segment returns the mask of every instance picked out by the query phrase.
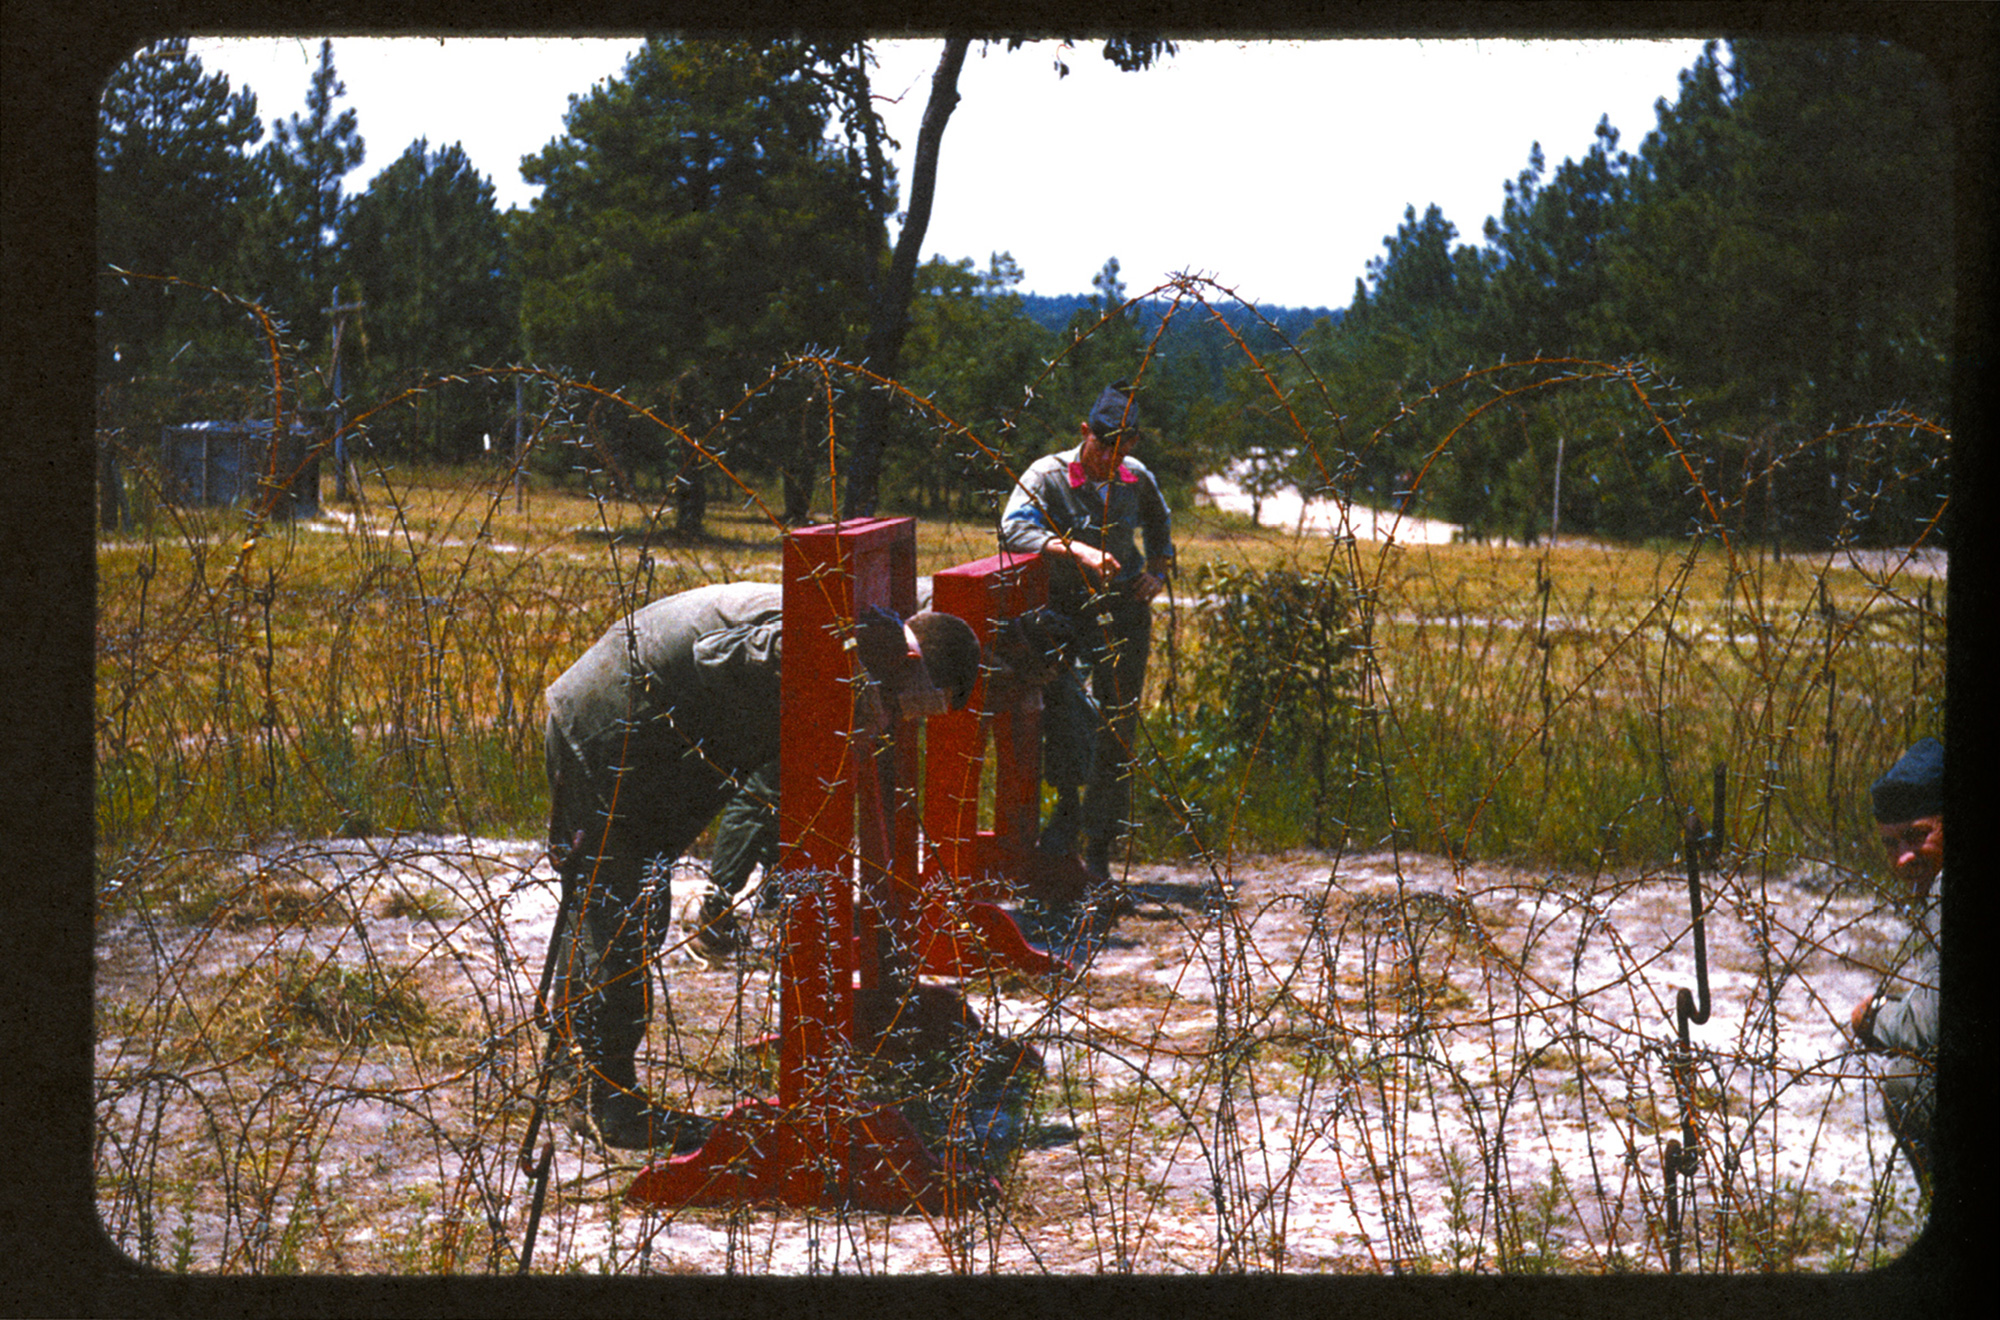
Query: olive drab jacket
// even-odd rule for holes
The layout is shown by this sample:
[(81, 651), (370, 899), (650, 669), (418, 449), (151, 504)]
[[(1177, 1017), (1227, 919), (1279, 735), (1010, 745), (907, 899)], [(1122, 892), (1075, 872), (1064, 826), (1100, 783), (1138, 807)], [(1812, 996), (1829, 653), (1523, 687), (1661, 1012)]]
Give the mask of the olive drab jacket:
[(732, 778), (768, 763), (778, 755), (783, 590), (774, 584), (736, 583), (699, 588), (652, 602), (617, 623), (546, 690), (551, 725), (598, 788), (623, 772), (644, 780)]

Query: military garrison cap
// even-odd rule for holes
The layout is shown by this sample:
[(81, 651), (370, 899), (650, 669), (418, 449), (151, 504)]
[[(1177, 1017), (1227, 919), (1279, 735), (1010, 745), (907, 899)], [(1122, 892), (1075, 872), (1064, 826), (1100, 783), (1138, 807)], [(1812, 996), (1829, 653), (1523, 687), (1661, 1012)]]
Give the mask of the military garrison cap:
[(1874, 815), (1878, 823), (1895, 824), (1941, 814), (1943, 809), (1944, 747), (1937, 739), (1926, 737), (1911, 746), (1886, 773), (1873, 784), (1870, 790)]
[(1087, 420), (1092, 432), (1101, 439), (1107, 440), (1118, 432), (1135, 429), (1138, 425), (1138, 411), (1133, 388), (1128, 382), (1120, 381), (1106, 388), (1092, 409)]

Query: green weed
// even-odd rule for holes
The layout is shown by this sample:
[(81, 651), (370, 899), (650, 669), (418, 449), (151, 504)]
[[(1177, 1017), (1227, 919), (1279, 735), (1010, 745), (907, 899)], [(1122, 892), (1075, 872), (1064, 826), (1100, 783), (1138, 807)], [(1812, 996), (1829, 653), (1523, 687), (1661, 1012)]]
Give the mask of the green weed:
[(346, 1046), (364, 1047), (382, 1036), (424, 1036), (442, 1027), (412, 983), (382, 968), (350, 968), (302, 954), (281, 964), (270, 992), (267, 1020), (271, 1041), (296, 1046), (313, 1034)]

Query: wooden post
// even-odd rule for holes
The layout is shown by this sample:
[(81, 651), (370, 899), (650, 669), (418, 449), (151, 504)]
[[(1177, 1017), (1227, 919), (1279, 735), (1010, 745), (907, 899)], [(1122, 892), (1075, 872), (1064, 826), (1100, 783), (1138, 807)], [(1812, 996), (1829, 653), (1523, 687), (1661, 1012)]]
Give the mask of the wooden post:
[(342, 350), (345, 326), (348, 314), (365, 309), (365, 302), (341, 303), (337, 284), (334, 289), (332, 305), (326, 311), (332, 321), (332, 349), (331, 358), (333, 433), (335, 472), (335, 502), (342, 503), (349, 501), (348, 468), (344, 427), (344, 391), (342, 373)]

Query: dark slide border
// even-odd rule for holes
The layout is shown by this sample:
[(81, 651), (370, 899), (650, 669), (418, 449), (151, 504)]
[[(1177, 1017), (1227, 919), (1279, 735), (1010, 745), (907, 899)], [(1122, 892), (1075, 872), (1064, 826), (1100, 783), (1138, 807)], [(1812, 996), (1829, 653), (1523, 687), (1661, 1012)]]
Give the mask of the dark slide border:
[[(1992, 1187), (1990, 1117), (1958, 1099), (1984, 1090), (1993, 1035), (1977, 966), (1994, 882), (1955, 855), (1988, 856), (1994, 813), (1971, 758), (1988, 744), (1978, 685), (1992, 680), (1976, 630), (1987, 598), (1983, 500), (1994, 421), (1994, 191), (2000, 152), (1994, 69), (2000, 8), (1989, 0), (1960, 3), (1331, 3), (1222, 7), (1211, 0), (919, 3), (722, 0), (599, 3), (179, 0), (6, 0), (0, 90), (4, 375), (0, 375), (0, 655), (5, 655), (0, 806), (5, 874), (0, 904), (0, 1316), (387, 1315), (669, 1314), (868, 1313), (894, 1307), (950, 1314), (1312, 1314), (1655, 1314), (1891, 1315), (1927, 1318), (1956, 1311), (1985, 1273), (1978, 1251)], [(843, 28), (922, 36), (950, 25), (1002, 35), (1146, 30), (1170, 36), (1768, 35), (1825, 30), (1866, 31), (1920, 49), (1952, 87), (1959, 131), (1960, 319), (1952, 558), (1947, 597), (1957, 627), (1948, 659), (1954, 874), (1946, 921), (1940, 1144), (1961, 1157), (1942, 1165), (1932, 1228), (1897, 1265), (1862, 1277), (1566, 1279), (1309, 1277), (849, 1279), (254, 1278), (166, 1276), (140, 1269), (112, 1248), (96, 1222), (91, 1176), (92, 728), (95, 581), (92, 434), (93, 153), (97, 86), (130, 48), (173, 31), (500, 32)]]

